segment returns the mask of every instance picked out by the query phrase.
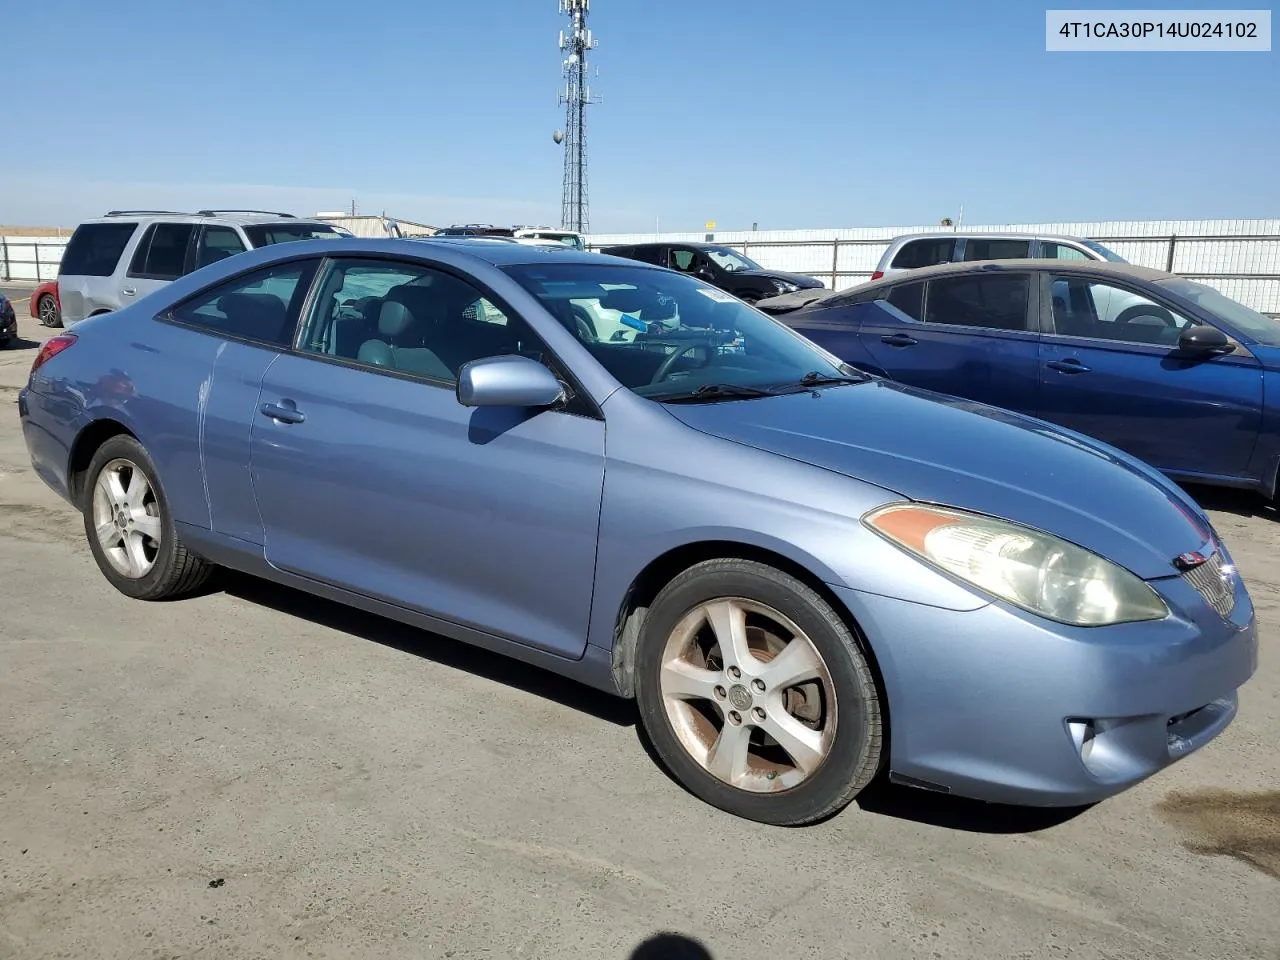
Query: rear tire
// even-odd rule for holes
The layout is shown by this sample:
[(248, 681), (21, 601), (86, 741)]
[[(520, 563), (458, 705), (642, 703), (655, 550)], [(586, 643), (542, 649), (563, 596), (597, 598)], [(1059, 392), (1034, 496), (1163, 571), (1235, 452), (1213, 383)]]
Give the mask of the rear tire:
[(797, 578), (761, 563), (736, 558), (702, 562), (679, 574), (660, 592), (648, 611), (636, 648), (637, 700), (642, 721), (655, 749), (674, 777), (701, 800), (737, 816), (773, 825), (801, 825), (823, 819), (841, 810), (874, 779), (880, 768), (883, 741), (881, 701), (870, 665), (857, 636), (824, 598)]
[(92, 456), (80, 500), (86, 535), (100, 571), (119, 592), (136, 599), (155, 601), (178, 598), (204, 586), (215, 566), (188, 551), (177, 535), (175, 525), (152, 460), (143, 445), (130, 435), (120, 434), (107, 439)]
[(37, 303), (37, 316), (42, 326), (54, 328), (63, 327), (59, 306), (53, 296), (49, 294), (44, 294)]

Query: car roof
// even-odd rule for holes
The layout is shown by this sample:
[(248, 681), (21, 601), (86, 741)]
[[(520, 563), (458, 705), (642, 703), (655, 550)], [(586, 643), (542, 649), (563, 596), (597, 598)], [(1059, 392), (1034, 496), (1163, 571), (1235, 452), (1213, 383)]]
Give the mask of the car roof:
[(1080, 243), (1084, 242), (1086, 238), (1074, 235), (1049, 232), (985, 231), (968, 231), (947, 229), (943, 230), (906, 234), (895, 237), (889, 242), (893, 245), (919, 239), (970, 238), (993, 239), (1039, 239), (1055, 241), (1070, 241)]
[(1120, 279), (1142, 280), (1153, 282), (1175, 278), (1177, 275), (1166, 271), (1132, 264), (1085, 260), (1038, 259), (1008, 259), (951, 263), (911, 269), (876, 280), (843, 289), (836, 293), (894, 285), (906, 282), (956, 274), (1043, 271), (1081, 273)]
[(504, 238), (463, 236), (435, 236), (387, 239), (379, 238), (358, 238), (354, 241), (345, 238), (341, 241), (324, 240), (325, 249), (339, 249), (346, 253), (353, 247), (362, 254), (379, 253), (394, 255), (423, 255), (423, 245), (445, 245), (495, 266), (518, 265), (540, 263), (578, 263), (599, 265), (603, 262), (642, 268), (647, 265), (597, 253), (581, 251), (564, 244), (532, 244), (516, 242)]
[(700, 241), (666, 240), (633, 243), (613, 244), (600, 248), (605, 250), (609, 249), (626, 248), (630, 249), (663, 246), (678, 246), (698, 249), (713, 248), (719, 248), (727, 245), (719, 243)]
[(186, 212), (176, 211), (123, 210), (111, 212), (101, 217), (85, 219), (81, 223), (149, 222), (154, 221), (208, 223), (228, 223), (244, 226), (271, 223), (288, 223), (311, 224), (327, 222), (316, 218), (301, 218), (285, 213), (262, 211), (208, 211)]

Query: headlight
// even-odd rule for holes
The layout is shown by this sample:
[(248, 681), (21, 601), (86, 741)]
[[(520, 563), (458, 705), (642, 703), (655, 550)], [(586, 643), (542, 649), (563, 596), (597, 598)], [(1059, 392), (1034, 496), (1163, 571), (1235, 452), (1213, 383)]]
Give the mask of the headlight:
[(779, 293), (795, 292), (799, 289), (798, 285), (794, 283), (776, 278), (771, 279)]
[(1090, 627), (1165, 618), (1168, 607), (1149, 585), (1125, 569), (1089, 551), (1044, 532), (1002, 520), (944, 507), (919, 504), (892, 504), (869, 512), (862, 520), (868, 527), (917, 557), (996, 597), (1043, 617), (1069, 625)]

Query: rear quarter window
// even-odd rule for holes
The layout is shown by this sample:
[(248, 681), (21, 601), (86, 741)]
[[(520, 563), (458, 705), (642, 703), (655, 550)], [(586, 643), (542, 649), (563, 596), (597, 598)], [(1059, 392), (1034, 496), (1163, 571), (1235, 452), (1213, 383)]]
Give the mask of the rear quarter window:
[(904, 269), (912, 269), (945, 263), (953, 261), (956, 240), (950, 238), (911, 240), (898, 251), (891, 264), (891, 268)]
[(76, 229), (67, 245), (60, 263), (59, 274), (69, 276), (109, 276), (113, 274), (123, 252), (138, 226), (136, 222), (82, 224)]

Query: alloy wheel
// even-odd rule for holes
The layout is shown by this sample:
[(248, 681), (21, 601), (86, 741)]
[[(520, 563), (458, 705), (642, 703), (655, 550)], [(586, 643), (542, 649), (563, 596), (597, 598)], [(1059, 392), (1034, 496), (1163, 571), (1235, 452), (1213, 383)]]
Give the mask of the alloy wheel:
[(722, 782), (745, 791), (765, 793), (792, 789), (812, 776), (828, 756), (836, 733), (837, 707), (831, 675), (815, 644), (794, 622), (772, 607), (742, 598), (721, 598), (700, 604), (683, 617), (668, 638), (662, 656), (659, 684), (666, 714), (682, 746), (695, 761)]
[(162, 526), (155, 492), (141, 469), (130, 460), (117, 458), (108, 462), (98, 474), (93, 497), (93, 526), (104, 555), (113, 568), (121, 575), (130, 579), (142, 579), (154, 568), (161, 545)]

